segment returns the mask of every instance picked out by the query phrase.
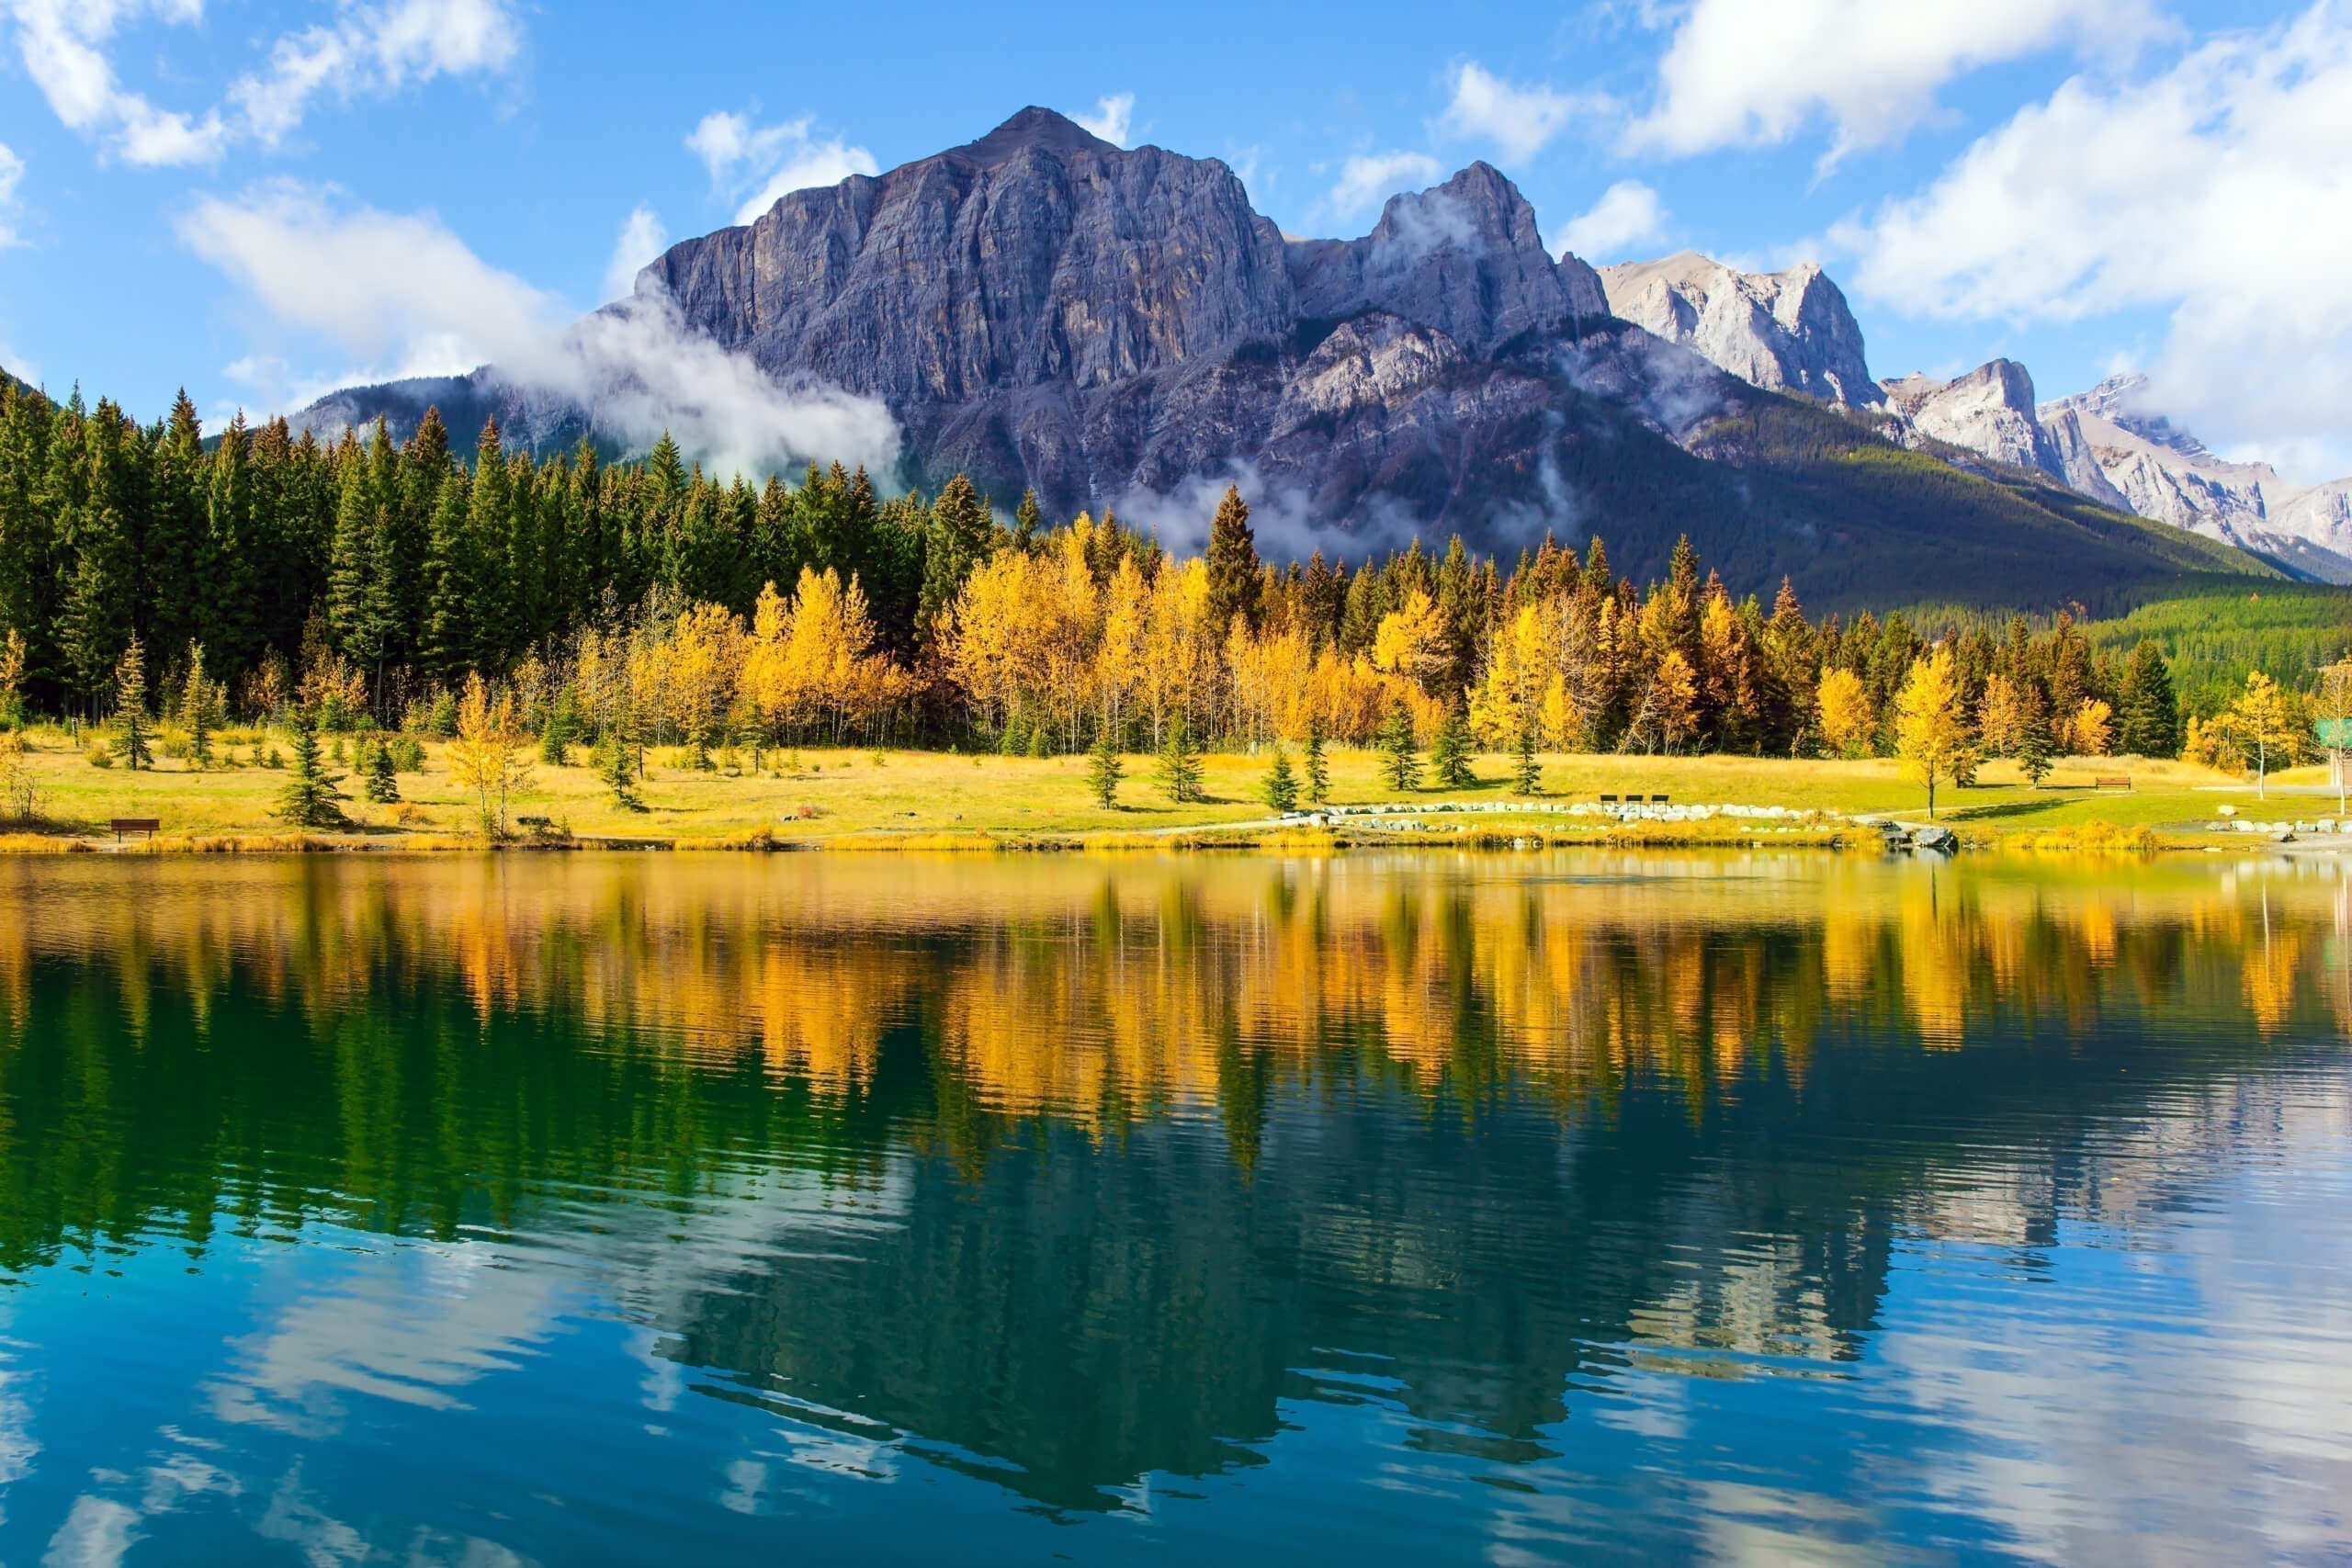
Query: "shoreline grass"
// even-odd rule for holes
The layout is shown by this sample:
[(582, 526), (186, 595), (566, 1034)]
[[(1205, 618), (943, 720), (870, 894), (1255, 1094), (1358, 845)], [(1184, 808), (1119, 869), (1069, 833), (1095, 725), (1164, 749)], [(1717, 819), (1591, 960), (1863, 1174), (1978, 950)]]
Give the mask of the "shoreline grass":
[[(1509, 795), (1510, 757), (1477, 756), (1470, 788), (1397, 793), (1383, 786), (1371, 751), (1331, 752), (1333, 803), (1462, 814), (1413, 831), (1378, 829), (1358, 818), (1318, 829), (1277, 823), (1256, 792), (1269, 759), (1233, 751), (1204, 758), (1203, 801), (1175, 807), (1148, 782), (1149, 758), (1133, 758), (1118, 807), (1102, 809), (1089, 792), (1085, 759), (807, 748), (764, 754), (763, 770), (695, 771), (681, 754), (658, 753), (639, 788), (643, 811), (617, 807), (578, 752), (570, 765), (539, 764), (508, 811), (548, 822), (496, 846), (519, 850), (834, 850), (851, 852), (1080, 850), (1105, 853), (1244, 846), (1305, 849), (1525, 841), (1669, 846), (1736, 843), (1825, 845), (1878, 838), (1851, 820), (1871, 814), (1926, 822), (1925, 797), (1894, 761), (1549, 754), (1542, 759), (1544, 795), (1531, 803)], [(437, 852), (487, 848), (477, 803), (452, 780), (444, 746), (427, 741), (423, 771), (401, 774), (399, 806), (349, 802), (350, 830), (293, 833), (272, 814), (286, 772), (251, 764), (198, 771), (167, 759), (153, 772), (93, 767), (73, 737), (52, 728), (31, 731), (27, 762), (42, 819), (32, 828), (0, 823), (0, 854), (101, 851), (142, 853)], [(1939, 819), (1973, 844), (2197, 849), (2221, 840), (2207, 830), (2225, 805), (2260, 821), (2334, 818), (2336, 807), (2319, 767), (2272, 775), (2267, 802), (2250, 782), (2183, 762), (2101, 758), (2064, 761), (2041, 789), (2030, 788), (2006, 761), (1985, 764), (1977, 787), (1939, 792)], [(1676, 805), (1770, 807), (1823, 814), (1815, 820), (1611, 823), (1553, 810), (1489, 811), (1487, 807), (1591, 803), (1601, 794), (1669, 796)], [(161, 834), (117, 846), (107, 826), (111, 818), (157, 818)], [(2131, 791), (2091, 788), (2098, 776), (2131, 777)]]

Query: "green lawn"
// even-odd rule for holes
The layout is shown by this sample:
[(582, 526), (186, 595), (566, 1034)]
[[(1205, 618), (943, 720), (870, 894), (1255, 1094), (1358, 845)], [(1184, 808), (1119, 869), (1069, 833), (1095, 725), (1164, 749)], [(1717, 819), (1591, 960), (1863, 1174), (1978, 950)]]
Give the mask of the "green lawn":
[[(1151, 759), (1133, 756), (1118, 809), (1097, 807), (1088, 789), (1086, 760), (808, 749), (768, 757), (761, 773), (697, 773), (665, 753), (641, 786), (645, 812), (621, 810), (585, 765), (539, 766), (509, 811), (548, 818), (577, 835), (738, 843), (763, 831), (778, 839), (1094, 834), (1257, 821), (1271, 815), (1257, 796), (1265, 758), (1220, 753), (1205, 759), (1206, 802), (1176, 808), (1150, 784)], [(1939, 803), (1946, 821), (1989, 834), (2101, 822), (2166, 829), (2211, 820), (2225, 801), (2261, 819), (2333, 814), (2334, 799), (2291, 786), (2324, 783), (2324, 768), (2275, 777), (2272, 804), (2257, 804), (2252, 784), (2183, 763), (2102, 760), (2062, 764), (2041, 790), (2025, 787), (2009, 763), (1988, 764), (1976, 789), (1943, 791)], [(1566, 755), (1544, 758), (1545, 794), (1554, 800), (1589, 801), (1601, 792), (1669, 795), (1677, 803), (1763, 805), (1924, 817), (1924, 797), (1893, 762)], [(35, 730), (31, 761), (44, 816), (63, 831), (99, 835), (112, 817), (156, 817), (168, 839), (277, 832), (272, 807), (286, 773), (252, 765), (195, 772), (172, 760), (141, 773), (91, 765), (61, 730)], [(429, 743), (424, 772), (401, 775), (402, 807), (351, 804), (359, 830), (421, 844), (476, 831), (480, 815), (450, 777), (443, 748)], [(1333, 799), (1347, 804), (1399, 800), (1378, 782), (1371, 752), (1332, 752)], [(1424, 791), (1409, 800), (1506, 799), (1510, 758), (1485, 755), (1475, 762), (1481, 783), (1470, 791)], [(2131, 774), (2132, 792), (2089, 789), (2093, 774)]]

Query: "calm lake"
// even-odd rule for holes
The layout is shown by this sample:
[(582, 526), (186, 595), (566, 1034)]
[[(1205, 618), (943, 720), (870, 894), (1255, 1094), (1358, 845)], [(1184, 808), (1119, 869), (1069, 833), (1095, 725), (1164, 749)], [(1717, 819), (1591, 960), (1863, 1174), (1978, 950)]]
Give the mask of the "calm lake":
[(2352, 878), (2326, 862), (1919, 863), (1825, 854), (1560, 854), (1261, 857), (722, 856), (0, 860), (0, 1562), (2316, 1562), (2352, 1557)]

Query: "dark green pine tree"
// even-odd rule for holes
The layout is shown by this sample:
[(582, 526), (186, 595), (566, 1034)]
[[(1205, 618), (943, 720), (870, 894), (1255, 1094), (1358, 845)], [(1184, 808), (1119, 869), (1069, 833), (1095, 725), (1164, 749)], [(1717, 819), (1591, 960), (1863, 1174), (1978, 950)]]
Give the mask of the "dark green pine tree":
[(192, 642), (188, 646), (188, 665), (180, 699), (181, 719), (188, 733), (188, 754), (191, 764), (198, 770), (209, 765), (212, 757), (211, 739), (220, 702), (214, 686), (206, 675), (202, 645)]
[(2025, 712), (2017, 754), (2020, 770), (2032, 786), (2038, 789), (2052, 771), (2054, 741), (2048, 705), (2037, 687), (2028, 685), (2025, 689)]
[(1613, 594), (1617, 585), (1600, 536), (1597, 533), (1591, 536), (1578, 581), (1578, 592), (1595, 602)]
[(453, 469), (438, 491), (425, 566), (428, 587), (419, 653), (426, 672), (446, 682), (458, 681), (477, 665), (476, 554), (469, 524), (470, 513), (470, 480), (464, 469)]
[(1105, 809), (1117, 808), (1117, 791), (1124, 778), (1124, 762), (1110, 727), (1104, 726), (1089, 752), (1088, 778), (1090, 790), (1099, 806)]
[(327, 625), (338, 650), (370, 670), (377, 667), (385, 650), (376, 596), (379, 571), (376, 555), (381, 508), (376, 491), (375, 474), (348, 431), (336, 454), (336, 515), (328, 555), (325, 611)]
[(1459, 789), (1474, 786), (1476, 782), (1470, 766), (1471, 744), (1466, 726), (1458, 706), (1448, 710), (1433, 739), (1430, 759), (1439, 786), (1445, 788)]
[(634, 749), (622, 726), (616, 724), (607, 728), (596, 751), (596, 771), (616, 806), (628, 811), (642, 811), (646, 808), (635, 790)]
[(178, 392), (152, 461), (152, 506), (139, 558), (149, 636), (161, 647), (179, 647), (197, 637), (200, 630), (198, 608), (203, 560), (205, 527), (204, 494), (209, 460), (202, 446), (202, 429), (194, 404), (184, 389)]
[(1186, 716), (1180, 711), (1170, 719), (1164, 729), (1154, 782), (1171, 803), (1181, 805), (1199, 801), (1202, 797), (1203, 769), (1201, 754), (1193, 739)]
[(88, 417), (73, 421), (70, 434), (51, 446), (52, 470), (62, 460), (73, 464), (71, 475), (52, 475), (51, 495), (61, 499), (59, 537), (65, 548), (67, 575), (59, 620), (58, 645), (83, 692), (103, 693), (133, 627), (138, 598), (138, 574), (131, 522), (143, 498), (136, 494), (126, 437), (134, 434), (113, 404), (102, 400)]
[(1486, 603), (1479, 572), (1472, 566), (1460, 535), (1454, 536), (1437, 573), (1437, 600), (1441, 626), (1442, 664), (1431, 682), (1434, 691), (1450, 701), (1473, 684), (1477, 652), (1486, 641)]
[(305, 707), (295, 713), (291, 775), (279, 792), (277, 816), (288, 825), (300, 829), (332, 829), (347, 825), (339, 805), (345, 798), (336, 787), (341, 778), (326, 772), (314, 714)]
[(1042, 529), (1043, 520), (1039, 503), (1034, 489), (1024, 489), (1020, 503), (1016, 509), (1012, 537), (1015, 547), (1025, 551), (1033, 547)]
[(1240, 615), (1254, 628), (1260, 610), (1261, 564), (1256, 551), (1247, 507), (1235, 486), (1229, 486), (1213, 519), (1206, 558), (1208, 580), (1207, 624), (1215, 639), (1221, 645), (1235, 615)]
[(1401, 702), (1393, 705), (1375, 739), (1380, 758), (1381, 777), (1389, 790), (1399, 794), (1419, 789), (1421, 765), (1416, 748), (1411, 715)]
[(241, 413), (232, 419), (214, 451), (207, 486), (198, 636), (225, 671), (248, 667), (261, 651), (260, 552), (254, 528), (251, 437)]
[(107, 690), (131, 629), (130, 613), (134, 592), (129, 547), (118, 516), (110, 508), (85, 508), (64, 514), (60, 533), (69, 564), (55, 632), (58, 649), (78, 689), (94, 696)]
[(439, 497), (453, 468), (447, 429), (436, 407), (429, 407), (400, 455), (397, 499), (387, 520), (386, 537), (376, 553), (390, 606), (386, 618), (392, 627), (387, 661), (395, 665), (420, 662), (433, 580), (430, 569)]
[(1521, 727), (1516, 739), (1511, 788), (1514, 795), (1523, 797), (1532, 797), (1542, 795), (1542, 769), (1537, 750), (1534, 727), (1531, 724)]
[(147, 685), (143, 646), (135, 634), (130, 637), (115, 672), (114, 703), (118, 750), (130, 770), (153, 769), (153, 761), (149, 742), (151, 729), (147, 701)]
[(378, 804), (396, 804), (401, 799), (395, 761), (389, 740), (379, 738), (369, 748), (366, 761), (367, 773), (363, 787), (367, 800)]
[(466, 535), (473, 579), (466, 610), (473, 626), (474, 666), (503, 664), (521, 647), (509, 558), (514, 478), (503, 453), (502, 434), (494, 417), (486, 421), (478, 443), (466, 524)]
[(1299, 796), (1299, 785), (1286, 750), (1278, 741), (1261, 786), (1261, 798), (1277, 813), (1288, 814), (1295, 810)]
[(964, 475), (958, 474), (949, 482), (931, 508), (926, 533), (924, 569), (916, 630), (918, 639), (927, 645), (934, 635), (939, 615), (953, 602), (971, 572), (991, 551), (995, 533), (988, 504)]
[(1310, 723), (1303, 756), (1306, 799), (1314, 805), (1324, 805), (1329, 801), (1329, 774), (1328, 756), (1318, 724)]
[(2182, 746), (2180, 713), (2169, 670), (2158, 646), (2151, 638), (2139, 642), (2126, 669), (2120, 694), (2119, 751), (2152, 759), (2177, 757)]

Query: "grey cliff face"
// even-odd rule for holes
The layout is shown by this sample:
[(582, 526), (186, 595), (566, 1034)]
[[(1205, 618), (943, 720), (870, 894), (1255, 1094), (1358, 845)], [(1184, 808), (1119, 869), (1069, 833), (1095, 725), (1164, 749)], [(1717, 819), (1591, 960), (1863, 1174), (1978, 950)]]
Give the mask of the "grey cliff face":
[(1280, 234), (1251, 209), (1240, 182), (1220, 163), (1186, 159), (1151, 147), (1126, 152), (1045, 111), (1031, 109), (981, 141), (874, 177), (786, 195), (752, 224), (676, 245), (647, 271), (678, 303), (688, 324), (776, 374), (804, 374), (891, 402), (965, 402), (1009, 390), (1063, 383), (1082, 391), (1174, 367), (1240, 342), (1280, 338), (1295, 316)]
[(1741, 274), (1697, 253), (1686, 251), (1661, 260), (1610, 266), (1598, 274), (1612, 312), (1670, 342), (1691, 349), (1729, 373), (1766, 389), (1799, 392), (1828, 402), (1871, 409), (1885, 400), (1867, 369), (1861, 332), (1838, 288), (1810, 262), (1776, 274)]
[(1289, 263), (1301, 314), (1309, 319), (1345, 320), (1369, 310), (1384, 310), (1444, 333), (1469, 354), (1484, 356), (1526, 334), (1557, 335), (1608, 315), (1608, 307), (1590, 268), (1572, 257), (1556, 265), (1543, 247), (1532, 209), (1505, 177), (1484, 163), (1475, 163), (1441, 186), (1391, 197), (1371, 235), (1356, 241), (1302, 241), (1291, 243)]
[(1498, 365), (1607, 320), (1607, 301), (1590, 267), (1545, 252), (1532, 207), (1499, 172), (1476, 163), (1438, 188), (1392, 198), (1372, 233), (1355, 241), (1285, 241), (1225, 165), (1148, 147), (1123, 151), (1046, 110), (1028, 109), (979, 141), (874, 176), (787, 195), (752, 225), (679, 243), (645, 271), (639, 285), (667, 292), (690, 326), (781, 378), (808, 377), (888, 403), (932, 481), (961, 468), (996, 484), (1027, 483), (1066, 514), (1238, 461), (1312, 469), (1300, 433), (1351, 427), (1308, 488), (1326, 496), (1411, 470), (1425, 499), (1446, 500), (1423, 460), (1453, 439), (1446, 422), (1493, 406), (1483, 396), (1429, 398), (1427, 379), (1524, 381)]
[[(753, 222), (675, 244), (639, 276), (637, 300), (588, 317), (582, 330), (651, 317), (717, 367), (850, 402), (889, 434), (899, 466), (880, 478), (931, 489), (963, 471), (1001, 504), (1033, 486), (1048, 514), (1130, 513), (1234, 477), (1282, 513), (1385, 547), (1415, 530), (1460, 530), (1476, 547), (1514, 552), (1553, 528), (1570, 540), (1603, 528), (1623, 567), (1656, 570), (1685, 527), (1752, 586), (1790, 575), (1860, 594), (1876, 568), (1854, 559), (1863, 527), (1950, 559), (1951, 489), (1885, 476), (1865, 507), (1833, 454), (1875, 439), (1862, 424), (1781, 391), (2064, 474), (2085, 468), (2080, 440), (2038, 436), (2030, 381), (2018, 367), (1927, 389), (1906, 413), (1868, 375), (1860, 332), (1837, 287), (1815, 267), (1744, 276), (1691, 254), (1602, 273), (1544, 249), (1533, 209), (1501, 173), (1476, 163), (1436, 188), (1392, 197), (1371, 232), (1355, 240), (1286, 240), (1223, 163), (1108, 143), (1060, 116), (1032, 107), (977, 141), (873, 175), (785, 195)], [(639, 366), (675, 360), (665, 337), (662, 353), (618, 362), (607, 379), (531, 385), (528, 367), (336, 393), (297, 419), (328, 435), (383, 413), (401, 434), (433, 402), (461, 437), (489, 417), (534, 449), (613, 434), (602, 417), (632, 395), (643, 426), (693, 400), (628, 382)], [(2106, 571), (2143, 572), (2148, 565), (2009, 490), (1973, 494), (1966, 558), (1993, 592), (2052, 550), (2094, 551)]]
[(1919, 374), (1882, 384), (1895, 410), (1930, 438), (1984, 456), (1995, 461), (2064, 479), (2064, 462), (2038, 420), (2031, 378), (2022, 364), (1998, 358), (1947, 383)]

